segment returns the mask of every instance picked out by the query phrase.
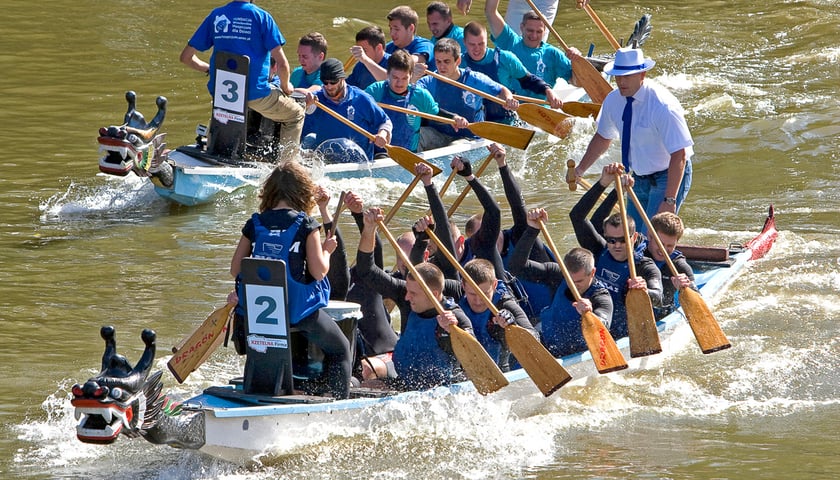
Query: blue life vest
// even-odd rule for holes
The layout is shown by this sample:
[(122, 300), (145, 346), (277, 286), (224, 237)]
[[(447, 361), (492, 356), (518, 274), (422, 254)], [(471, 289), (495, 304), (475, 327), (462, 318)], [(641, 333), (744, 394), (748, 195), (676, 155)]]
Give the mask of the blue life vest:
[[(327, 277), (308, 283), (299, 282), (287, 269), (286, 282), (286, 292), (289, 308), (290, 324), (295, 325), (319, 309), (328, 305), (330, 293), (330, 285)], [(269, 229), (262, 224), (258, 213), (254, 213), (252, 217), (256, 235), (253, 244), (252, 257), (278, 259), (289, 263), (289, 253), (291, 249), (296, 235), (302, 223), (306, 216), (303, 212), (299, 212), (295, 221), (289, 228), (283, 231)], [(242, 292), (239, 292), (240, 302), (243, 297)]]
[[(489, 334), (488, 326), (492, 318), (491, 310), (489, 308), (480, 313), (475, 313), (470, 306), (465, 295), (459, 301), (459, 305), (469, 318), (473, 326), (473, 330), (476, 338), (495, 362), (498, 363), (501, 349), (501, 344)], [(503, 294), (507, 292), (505, 285), (499, 280), (495, 291), (491, 300), (495, 305), (500, 299)]]
[(627, 291), (627, 284), (629, 277), (629, 268), (627, 260), (618, 262), (613, 258), (608, 249), (604, 249), (596, 261), (596, 279), (599, 280), (610, 293), (613, 301), (613, 311), (612, 322), (610, 328), (610, 332), (614, 339), (619, 339), (628, 335), (628, 331), (626, 313), (625, 298)]
[[(662, 275), (663, 292), (662, 305), (658, 306), (654, 305), (653, 308), (656, 320), (660, 320), (677, 309), (680, 305), (678, 293), (680, 291), (673, 287), (671, 280), (672, 275), (670, 269), (666, 268), (666, 261), (657, 261), (652, 259)], [(678, 249), (669, 255), (672, 262), (683, 255)]]
[[(524, 302), (518, 302), (530, 319), (535, 319), (539, 317), (541, 312), (550, 305), (554, 294), (551, 287), (543, 283), (528, 280), (516, 277), (516, 281), (520, 284), (526, 295), (528, 301)], [(508, 246), (505, 254), (502, 258), (506, 270), (513, 255), (514, 245), (508, 239)]]
[(406, 386), (412, 389), (423, 389), (449, 383), (454, 371), (454, 357), (440, 348), (436, 337), (437, 317), (424, 318), (413, 311), (409, 315), (405, 328), (395, 346), (392, 359), (395, 370), (398, 376)]
[[(567, 288), (567, 282), (563, 280), (556, 291), (551, 305), (540, 314), (541, 324), (541, 338), (544, 345), (555, 358), (587, 350), (587, 345), (583, 336), (581, 325), (581, 316), (573, 305), (574, 300)], [(596, 280), (586, 291), (580, 294), (585, 298), (595, 289), (604, 287)]]

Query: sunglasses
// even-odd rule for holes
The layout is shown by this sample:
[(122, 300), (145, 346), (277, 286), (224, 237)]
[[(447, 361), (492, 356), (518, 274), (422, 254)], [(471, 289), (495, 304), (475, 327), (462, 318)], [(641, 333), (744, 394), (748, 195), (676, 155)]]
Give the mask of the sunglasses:
[(609, 244), (626, 243), (624, 237), (611, 237), (607, 236), (603, 238), (605, 239), (605, 241)]
[(335, 85), (339, 83), (341, 81), (339, 80), (322, 80), (322, 83), (325, 85)]

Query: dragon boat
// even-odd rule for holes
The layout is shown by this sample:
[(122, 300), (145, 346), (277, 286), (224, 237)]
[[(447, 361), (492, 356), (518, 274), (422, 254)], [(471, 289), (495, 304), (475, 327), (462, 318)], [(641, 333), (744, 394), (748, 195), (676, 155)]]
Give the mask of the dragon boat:
[[(281, 148), (275, 141), (278, 125), (246, 107), (247, 90), (248, 58), (226, 52), (216, 52), (216, 85), (210, 124), (197, 126), (195, 143), (171, 149), (166, 148), (166, 133), (160, 131), (166, 116), (168, 101), (163, 95), (156, 98), (157, 112), (149, 122), (136, 107), (137, 94), (130, 90), (125, 95), (128, 107), (122, 124), (99, 128), (99, 170), (106, 175), (125, 176), (131, 173), (150, 180), (159, 196), (177, 203), (189, 206), (210, 202), (221, 192), (230, 192), (247, 185), (258, 185), (274, 166)], [(381, 178), (407, 183), (411, 181), (414, 162), (398, 161), (386, 156), (368, 161), (340, 163), (327, 163), (318, 155), (303, 155), (302, 160), (311, 170), (316, 178), (325, 177), (333, 179), (358, 178)], [(474, 161), (486, 156), (489, 142), (481, 138), (459, 140), (447, 146), (414, 155), (405, 150), (411, 157), (427, 161), (444, 171), (448, 171), (452, 156), (459, 155)]]
[[(398, 392), (374, 388), (351, 387), (351, 398), (342, 400), (306, 393), (303, 379), (298, 375), (280, 380), (288, 385), (287, 394), (253, 393), (255, 383), (260, 381), (249, 370), (250, 359), (246, 362), (245, 375), (222, 385), (212, 386), (188, 399), (177, 401), (163, 394), (162, 371), (151, 372), (156, 352), (156, 336), (152, 330), (143, 330), (141, 337), (146, 347), (135, 367), (117, 353), (114, 327), (102, 327), (101, 334), (106, 344), (100, 373), (83, 384), (74, 384), (72, 403), (78, 423), (76, 433), (79, 440), (89, 443), (111, 444), (121, 435), (131, 438), (141, 437), (152, 443), (196, 450), (235, 463), (245, 463), (266, 455), (292, 453), (303, 445), (366, 428), (388, 407), (458, 395), (479, 396), (474, 385), (468, 381), (422, 391)], [(723, 293), (753, 260), (760, 258), (770, 250), (777, 236), (772, 205), (761, 232), (745, 244), (732, 244), (727, 247), (693, 247), (684, 251), (695, 271), (696, 283), (703, 298), (709, 303)], [(681, 307), (657, 323), (663, 354), (630, 358), (629, 338), (617, 339), (617, 343), (631, 370), (654, 368), (667, 356), (684, 348), (691, 334), (684, 312)], [(518, 369), (504, 374), (510, 384), (489, 395), (494, 399), (509, 401), (519, 416), (538, 410), (546, 400), (524, 370)], [(574, 383), (584, 382), (600, 374), (587, 350), (557, 359), (572, 376)], [(326, 307), (331, 316), (352, 331), (359, 316), (354, 304), (340, 302)], [(287, 346), (284, 340), (267, 338), (264, 334), (255, 341), (265, 355), (267, 346)], [(298, 342), (292, 333), (290, 344)]]
[[(160, 130), (166, 115), (167, 99), (159, 95), (156, 100), (158, 111), (149, 123), (136, 108), (136, 92), (130, 91), (124, 95), (129, 105), (122, 124), (99, 128), (98, 141), (100, 154), (99, 169), (104, 174), (125, 176), (131, 173), (150, 180), (161, 197), (177, 203), (189, 206), (210, 202), (220, 193), (233, 191), (247, 185), (258, 185), (270, 171), (278, 157), (278, 147), (274, 141), (277, 125), (246, 107), (249, 58), (220, 50), (215, 57), (216, 78), (210, 126), (197, 126), (195, 143), (173, 149), (166, 149), (165, 134)], [(358, 178), (383, 178), (404, 183), (412, 181), (413, 173), (407, 164), (386, 156), (365, 162), (327, 163), (317, 158), (304, 159), (316, 178), (325, 177), (333, 179)], [(433, 164), (445, 173), (449, 173), (452, 156), (458, 155), (475, 162), (487, 155), (486, 147), (490, 142), (482, 138), (459, 140), (448, 146), (416, 154), (419, 158)], [(645, 14), (635, 24), (626, 44), (642, 45), (650, 36), (652, 29), (650, 14)], [(585, 89), (569, 85), (554, 87), (563, 102), (588, 99)], [(611, 55), (600, 58), (592, 57), (594, 43), (585, 58), (600, 71)], [(559, 135), (556, 128), (547, 130)]]
[[(203, 125), (198, 125), (195, 143), (171, 149), (166, 148), (166, 134), (160, 131), (167, 110), (167, 99), (160, 95), (156, 100), (158, 110), (152, 121), (146, 122), (143, 115), (136, 108), (136, 92), (130, 91), (125, 94), (128, 105), (123, 124), (99, 128), (98, 142), (100, 154), (99, 171), (105, 174), (120, 176), (133, 174), (150, 180), (161, 197), (177, 203), (189, 206), (210, 202), (220, 193), (229, 193), (246, 185), (258, 185), (273, 167), (276, 154), (267, 130), (274, 128), (273, 123), (250, 111), (247, 136), (240, 153), (235, 148), (240, 139), (234, 139), (224, 131), (235, 127), (232, 120), (214, 127), (215, 121), (211, 122), (211, 135), (232, 143), (208, 145), (208, 128)], [(406, 183), (411, 181), (413, 174), (392, 158), (384, 156), (366, 162), (326, 163), (316, 155), (307, 155), (303, 160), (317, 178), (325, 177), (335, 180), (353, 178), (380, 178)], [(445, 147), (416, 154), (420, 157), (447, 172), (453, 156), (459, 155), (474, 161), (486, 156), (488, 140), (478, 138), (459, 140)]]

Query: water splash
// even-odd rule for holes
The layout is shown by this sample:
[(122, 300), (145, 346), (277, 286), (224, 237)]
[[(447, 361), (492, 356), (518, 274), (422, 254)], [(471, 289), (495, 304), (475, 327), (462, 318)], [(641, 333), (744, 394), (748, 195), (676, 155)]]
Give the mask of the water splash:
[(135, 212), (141, 215), (159, 211), (165, 204), (156, 194), (152, 185), (148, 180), (131, 175), (124, 177), (116, 178), (108, 176), (100, 177), (106, 179), (106, 184), (92, 185), (72, 181), (64, 192), (58, 193), (43, 201), (39, 206), (42, 222), (58, 221), (75, 218), (81, 218), (93, 216), (113, 216), (128, 211)]

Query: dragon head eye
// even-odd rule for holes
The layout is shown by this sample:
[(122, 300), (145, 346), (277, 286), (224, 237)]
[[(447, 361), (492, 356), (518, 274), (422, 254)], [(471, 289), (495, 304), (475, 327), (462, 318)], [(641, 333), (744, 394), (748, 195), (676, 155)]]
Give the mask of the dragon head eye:
[(122, 400), (125, 395), (125, 394), (124, 390), (118, 387), (114, 387), (110, 392), (110, 395), (113, 399), (118, 400)]

